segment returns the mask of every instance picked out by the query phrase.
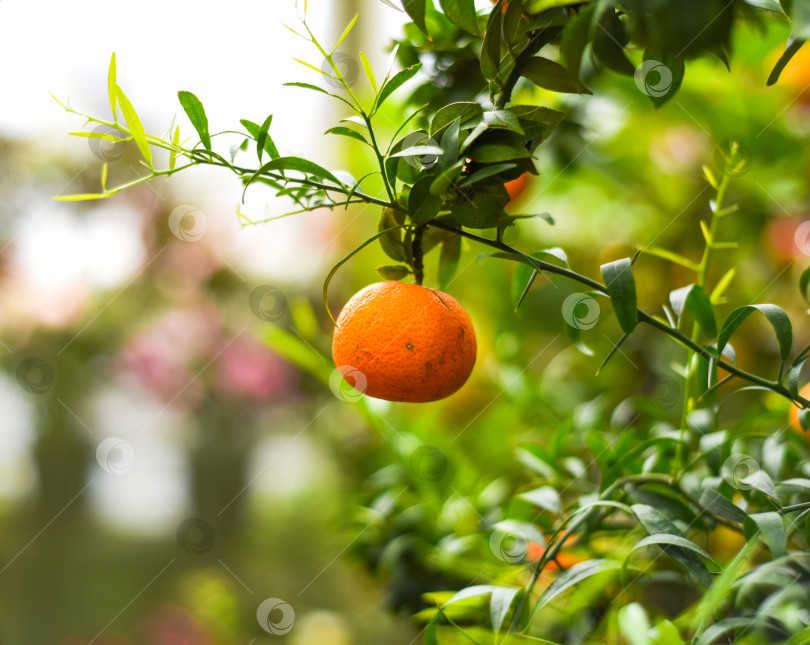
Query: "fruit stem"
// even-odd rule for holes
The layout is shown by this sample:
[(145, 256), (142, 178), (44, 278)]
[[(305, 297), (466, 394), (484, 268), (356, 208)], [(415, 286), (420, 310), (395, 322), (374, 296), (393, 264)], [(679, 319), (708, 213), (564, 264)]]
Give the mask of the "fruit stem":
[(414, 230), (412, 246), (413, 265), (415, 284), (422, 285), (424, 277), (422, 241), (425, 225), (419, 225)]

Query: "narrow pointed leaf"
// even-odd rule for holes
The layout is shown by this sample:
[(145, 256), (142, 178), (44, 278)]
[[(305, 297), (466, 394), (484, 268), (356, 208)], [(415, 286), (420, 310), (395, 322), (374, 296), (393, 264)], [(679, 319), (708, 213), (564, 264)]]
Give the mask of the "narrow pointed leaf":
[(193, 126), (197, 132), (203, 145), (206, 150), (211, 150), (211, 141), (209, 129), (208, 120), (201, 102), (193, 93), (186, 91), (179, 91), (178, 97), (183, 108)]
[(147, 141), (145, 131), (136, 111), (120, 86), (116, 89), (118, 102), (131, 134), (136, 144), (150, 167), (152, 164), (152, 158), (151, 149)]
[(637, 322), (637, 302), (635, 282), (632, 272), (631, 262), (629, 258), (626, 258), (602, 265), (601, 270), (606, 285), (607, 293), (611, 299), (621, 329), (626, 333), (630, 333), (635, 329)]
[(108, 90), (109, 100), (114, 121), (117, 121), (116, 115), (117, 113), (117, 74), (116, 55), (114, 51), (111, 56), (108, 73)]

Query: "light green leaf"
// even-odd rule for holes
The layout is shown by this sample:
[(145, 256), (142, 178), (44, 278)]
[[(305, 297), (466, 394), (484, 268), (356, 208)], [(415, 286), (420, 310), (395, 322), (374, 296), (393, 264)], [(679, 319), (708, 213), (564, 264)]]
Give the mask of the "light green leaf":
[(377, 83), (373, 71), (373, 69), (365, 53), (361, 51), (360, 56), (361, 62), (365, 72), (367, 78), (371, 86), (376, 93), (377, 90)]
[(474, 0), (440, 0), (440, 4), (445, 14), (450, 21), (462, 29), (472, 34), (476, 35), (480, 34), (480, 30), (478, 26)]
[(351, 31), (355, 25), (359, 17), (359, 14), (356, 14), (345, 29), (332, 49), (333, 54), (338, 48), (343, 41), (348, 35)]
[(145, 131), (136, 111), (122, 89), (118, 86), (116, 91), (119, 105), (131, 134), (139, 149), (150, 167), (152, 166), (152, 156), (150, 147), (147, 141)]
[(375, 102), (374, 108), (372, 112), (376, 112), (388, 97), (395, 91), (416, 75), (422, 67), (422, 63), (418, 63), (400, 71), (384, 84)]
[(116, 55), (114, 51), (111, 56), (108, 73), (108, 88), (109, 100), (114, 121), (117, 122), (117, 82), (116, 75), (117, 77)]
[(193, 93), (186, 91), (179, 91), (178, 97), (183, 108), (193, 126), (197, 132), (203, 145), (206, 150), (211, 150), (211, 140), (209, 130), (208, 120), (201, 102)]
[(621, 329), (626, 333), (630, 333), (635, 329), (637, 322), (637, 302), (635, 282), (632, 272), (631, 262), (629, 258), (624, 258), (601, 266), (601, 271), (606, 285), (607, 293), (611, 300)]
[(573, 73), (558, 63), (542, 57), (537, 56), (528, 60), (522, 69), (521, 74), (534, 84), (542, 88), (557, 92), (566, 93), (591, 94), (591, 91), (582, 84)]
[(427, 35), (427, 30), (425, 22), (426, 6), (426, 0), (402, 0), (403, 7), (408, 15), (414, 23), (421, 31)]
[(698, 285), (690, 285), (671, 292), (669, 296), (671, 305), (677, 317), (681, 317), (685, 308), (690, 311), (706, 336), (712, 340), (717, 334), (717, 326), (714, 311), (709, 297), (703, 288)]
[(787, 546), (787, 534), (782, 516), (776, 512), (771, 511), (748, 515), (745, 521), (746, 535), (751, 537), (758, 530), (762, 535), (774, 559), (785, 555)]
[(578, 563), (561, 573), (541, 595), (533, 609), (531, 622), (537, 613), (552, 600), (571, 587), (594, 575), (609, 571), (614, 571), (620, 568), (621, 564), (617, 561), (601, 559), (597, 559)]
[(521, 589), (512, 587), (497, 587), (492, 590), (490, 605), (490, 616), (493, 632), (499, 632), (503, 623), (504, 619), (507, 614), (514, 599)]

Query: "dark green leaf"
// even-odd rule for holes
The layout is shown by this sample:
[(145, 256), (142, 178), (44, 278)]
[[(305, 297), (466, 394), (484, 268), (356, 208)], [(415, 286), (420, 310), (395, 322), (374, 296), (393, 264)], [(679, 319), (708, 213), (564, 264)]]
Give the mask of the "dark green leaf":
[(635, 282), (632, 272), (631, 262), (629, 258), (625, 258), (601, 266), (601, 271), (606, 285), (607, 293), (611, 300), (621, 329), (626, 333), (633, 332), (637, 323), (637, 303)]
[(303, 173), (330, 180), (339, 186), (343, 183), (329, 171), (317, 164), (311, 161), (302, 158), (289, 156), (291, 157), (280, 157), (265, 164), (257, 171), (256, 175), (258, 175), (275, 170), (279, 170), (284, 171), (289, 170), (298, 171)]
[(426, 0), (402, 0), (403, 7), (408, 15), (414, 23), (423, 33), (428, 34), (425, 22), (426, 4)]
[(750, 537), (757, 529), (761, 533), (774, 559), (785, 555), (787, 544), (787, 535), (782, 517), (778, 512), (763, 512), (748, 515), (745, 521), (746, 536)]
[(478, 170), (461, 182), (460, 187), (465, 187), (488, 178), (492, 176), (497, 175), (504, 171), (515, 167), (515, 163), (501, 163), (487, 166)]
[(442, 204), (441, 198), (431, 193), (430, 189), (435, 179), (435, 175), (422, 175), (415, 182), (410, 192), (408, 200), (408, 206), (412, 222), (417, 225), (426, 223), (434, 218), (440, 211)]
[(746, 516), (745, 512), (723, 496), (716, 490), (710, 487), (705, 487), (700, 497), (699, 502), (700, 506), (706, 510), (730, 521), (737, 522), (743, 522)]
[(456, 102), (445, 106), (439, 109), (431, 120), (430, 136), (435, 137), (442, 129), (455, 120), (459, 118), (461, 130), (482, 118), (483, 112), (482, 106), (476, 102)]
[(805, 43), (805, 38), (797, 38), (791, 35), (786, 44), (784, 51), (776, 63), (767, 80), (766, 85), (771, 86), (777, 82), (783, 70), (793, 57)]
[(280, 156), (276, 147), (272, 139), (269, 135), (269, 128), (272, 122), (273, 115), (269, 115), (262, 125), (256, 138), (257, 146), (257, 152), (260, 164), (261, 164), (263, 151), (267, 150), (270, 155), (271, 160), (279, 157)]
[(788, 388), (793, 398), (798, 397), (800, 388), (799, 380), (802, 369), (809, 357), (805, 357), (797, 362), (795, 362), (789, 371), (786, 379)]
[(502, 184), (478, 184), (475, 189), (469, 195), (465, 190), (451, 206), (451, 214), (458, 224), (465, 227), (479, 229), (497, 226), (500, 217), (504, 215), (503, 209), (509, 199), (508, 193)]
[(624, 25), (618, 17), (614, 9), (610, 6), (602, 15), (596, 25), (592, 46), (594, 55), (598, 61), (610, 69), (624, 75), (633, 76), (635, 72), (635, 67), (623, 51), (628, 39)]
[(518, 159), (531, 158), (531, 153), (514, 137), (506, 136), (513, 133), (500, 131), (498, 138), (489, 138), (485, 141), (478, 142), (470, 148), (468, 152), (469, 156), (473, 161), (483, 163), (495, 163), (508, 161)]
[(647, 50), (644, 54), (643, 64), (637, 68), (634, 75), (636, 84), (642, 92), (648, 96), (655, 107), (660, 107), (675, 95), (681, 84), (684, 76), (685, 68), (683, 59)]
[(457, 26), (470, 33), (476, 35), (480, 34), (480, 30), (478, 26), (474, 0), (440, 0), (440, 4), (448, 19)]
[(418, 63), (400, 71), (384, 84), (375, 102), (374, 111), (375, 113), (388, 97), (401, 86), (415, 76), (422, 67), (422, 63)]
[[(246, 119), (243, 119), (239, 121), (251, 136), (258, 141), (261, 130), (261, 126)], [(268, 135), (264, 141), (264, 149), (270, 156), (271, 160), (279, 158), (279, 153), (272, 139)]]
[(406, 261), (406, 255), (404, 251), (402, 239), (402, 230), (398, 227), (404, 223), (404, 218), (401, 212), (388, 208), (383, 208), (377, 232), (390, 231), (379, 238), (384, 252), (393, 260), (402, 262)]
[(500, 128), (509, 130), (520, 134), (524, 134), (523, 128), (521, 127), (519, 119), (511, 112), (507, 110), (494, 110), (483, 113), (484, 123), (490, 128)]
[(333, 134), (347, 137), (352, 138), (367, 144), (368, 143), (364, 136), (355, 130), (344, 126), (339, 126), (328, 129), (324, 134)]
[(521, 71), (521, 74), (534, 84), (542, 88), (557, 92), (567, 93), (590, 94), (592, 93), (581, 83), (573, 73), (561, 65), (546, 58), (537, 56), (528, 60)]
[(438, 270), (439, 289), (444, 291), (452, 280), (458, 265), (460, 259), (461, 249), (461, 239), (459, 235), (455, 235), (441, 243)]
[(574, 76), (578, 78), (583, 54), (587, 45), (590, 40), (593, 27), (596, 2), (580, 10), (566, 25), (562, 33), (560, 47), (561, 58)]
[(680, 318), (685, 308), (690, 311), (706, 336), (711, 339), (717, 336), (717, 326), (713, 308), (710, 298), (703, 288), (697, 285), (690, 285), (671, 292), (669, 298), (675, 314)]
[(799, 284), (799, 288), (803, 298), (810, 304), (810, 266), (801, 273)]
[(385, 266), (377, 267), (375, 271), (383, 280), (390, 281), (399, 281), (401, 280), (411, 273), (411, 271), (409, 267), (402, 265), (387, 265)]
[(480, 64), (482, 72), (485, 78), (489, 80), (495, 79), (498, 75), (500, 70), (501, 48), (502, 10), (503, 0), (498, 0), (491, 12), (487, 24), (483, 44), (480, 55)]
[(746, 305), (733, 310), (724, 323), (720, 331), (717, 344), (719, 353), (721, 353), (733, 334), (746, 318), (755, 311), (759, 311), (764, 314), (773, 328), (777, 338), (780, 350), (780, 357), (783, 362), (789, 357), (792, 345), (792, 326), (789, 318), (785, 312), (776, 305), (767, 304), (759, 305)]
[(211, 150), (211, 141), (209, 129), (208, 120), (201, 102), (193, 93), (186, 91), (179, 91), (178, 97), (183, 108), (193, 126), (197, 132), (203, 145), (206, 150)]

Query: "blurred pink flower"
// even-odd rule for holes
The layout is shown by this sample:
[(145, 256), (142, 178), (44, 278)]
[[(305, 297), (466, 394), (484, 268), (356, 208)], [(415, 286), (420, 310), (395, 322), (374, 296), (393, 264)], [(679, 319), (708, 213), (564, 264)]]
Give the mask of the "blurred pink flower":
[(294, 389), (297, 381), (295, 372), (270, 350), (254, 340), (238, 339), (226, 348), (217, 359), (217, 373), (215, 383), (215, 392), (219, 395), (251, 399), (256, 402), (284, 397), (290, 394)]
[(147, 620), (145, 628), (149, 645), (209, 645), (213, 642), (205, 629), (190, 613), (179, 607), (166, 606), (159, 609)]
[(184, 403), (194, 403), (200, 396), (200, 384), (194, 380), (194, 374), (191, 368), (193, 362), (202, 360), (205, 365), (219, 336), (220, 320), (214, 305), (196, 305), (171, 311), (151, 327), (134, 335), (129, 339), (122, 352), (122, 368), (125, 376), (133, 376), (151, 393), (161, 399), (171, 401), (182, 392)]

